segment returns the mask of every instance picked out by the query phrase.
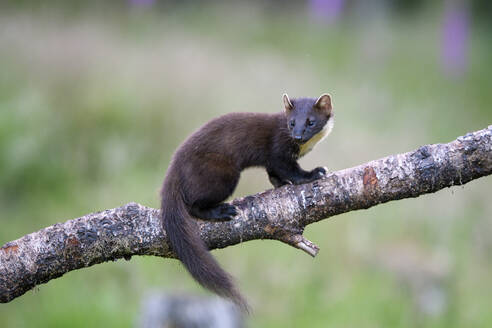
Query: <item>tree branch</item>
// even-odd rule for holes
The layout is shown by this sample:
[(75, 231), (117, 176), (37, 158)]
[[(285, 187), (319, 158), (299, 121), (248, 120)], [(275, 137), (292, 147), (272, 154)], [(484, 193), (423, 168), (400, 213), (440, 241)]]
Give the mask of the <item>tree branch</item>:
[[(492, 173), (492, 125), (486, 129), (467, 134), (448, 144), (425, 145), (412, 152), (390, 156), (355, 167), (331, 173), (322, 179), (306, 185), (289, 185), (232, 201), (239, 209), (239, 215), (231, 222), (216, 223), (200, 222), (201, 236), (210, 249), (221, 248), (254, 239), (273, 239), (281, 241), (315, 256), (320, 249), (302, 236), (305, 226), (332, 216), (354, 210), (368, 208), (381, 203), (435, 192), (446, 187), (464, 184), (472, 180)], [(131, 203), (121, 207), (91, 214), (48, 227), (6, 244), (0, 249), (0, 302), (8, 302), (36, 286), (58, 277), (69, 271), (120, 258), (130, 259), (134, 255), (152, 255), (171, 258), (175, 257), (168, 245), (166, 234), (159, 221), (159, 211), (135, 203)]]

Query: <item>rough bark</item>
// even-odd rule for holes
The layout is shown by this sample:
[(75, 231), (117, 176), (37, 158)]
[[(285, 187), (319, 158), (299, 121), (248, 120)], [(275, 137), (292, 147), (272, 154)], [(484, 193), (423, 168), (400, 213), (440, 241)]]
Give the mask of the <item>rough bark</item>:
[[(290, 185), (232, 201), (239, 209), (239, 215), (232, 222), (214, 223), (200, 222), (201, 236), (210, 249), (221, 248), (254, 239), (275, 239), (300, 249), (313, 256), (317, 255), (318, 247), (302, 236), (304, 226), (338, 214), (354, 210), (368, 208), (381, 203), (435, 192), (446, 187), (464, 184), (472, 180), (492, 173), (492, 125), (486, 129), (467, 134), (447, 144), (426, 145), (412, 152), (390, 156), (355, 167), (331, 173), (324, 178), (306, 185)], [(90, 214), (45, 228), (8, 243), (0, 248), (0, 302), (8, 302), (40, 284), (61, 276), (67, 272), (96, 264), (121, 258), (129, 259), (134, 255), (151, 255), (173, 258), (174, 254), (169, 248), (166, 235), (159, 221), (159, 210), (132, 203), (121, 207)]]

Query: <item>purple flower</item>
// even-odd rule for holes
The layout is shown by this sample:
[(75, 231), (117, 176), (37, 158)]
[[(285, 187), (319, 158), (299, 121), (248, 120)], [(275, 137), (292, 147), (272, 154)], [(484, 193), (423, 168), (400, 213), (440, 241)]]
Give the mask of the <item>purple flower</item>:
[(469, 21), (468, 8), (461, 3), (463, 2), (449, 1), (448, 0), (444, 16), (442, 41), (441, 54), (443, 67), (445, 72), (451, 75), (456, 76), (463, 75), (466, 71), (468, 60)]
[(311, 16), (322, 21), (330, 23), (335, 22), (339, 18), (343, 11), (345, 0), (309, 0), (309, 8)]
[(130, 5), (139, 6), (145, 7), (153, 5), (156, 1), (157, 0), (129, 0)]

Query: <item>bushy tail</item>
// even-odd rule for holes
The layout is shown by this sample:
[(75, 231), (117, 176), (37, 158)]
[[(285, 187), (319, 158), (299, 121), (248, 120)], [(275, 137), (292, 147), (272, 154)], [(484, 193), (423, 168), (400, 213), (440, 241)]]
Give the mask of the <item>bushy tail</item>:
[(242, 311), (249, 312), (248, 304), (238, 291), (234, 285), (231, 277), (220, 267), (218, 263), (208, 251), (207, 247), (200, 238), (197, 225), (192, 221), (183, 201), (179, 195), (173, 195), (172, 191), (165, 188), (162, 194), (162, 222), (172, 248), (180, 260), (195, 280), (201, 285), (207, 289), (223, 297), (229, 298), (240, 307)]

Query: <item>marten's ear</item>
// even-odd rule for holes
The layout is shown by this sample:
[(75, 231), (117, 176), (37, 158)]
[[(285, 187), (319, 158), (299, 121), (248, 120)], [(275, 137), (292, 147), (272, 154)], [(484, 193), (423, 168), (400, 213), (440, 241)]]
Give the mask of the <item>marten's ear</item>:
[(283, 100), (285, 110), (287, 113), (293, 110), (294, 107), (291, 102), (287, 94), (285, 93), (284, 93), (282, 98)]
[(332, 104), (331, 97), (329, 94), (325, 93), (318, 98), (314, 106), (320, 110), (321, 111), (329, 115), (332, 109)]

